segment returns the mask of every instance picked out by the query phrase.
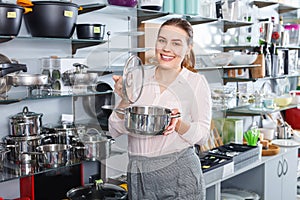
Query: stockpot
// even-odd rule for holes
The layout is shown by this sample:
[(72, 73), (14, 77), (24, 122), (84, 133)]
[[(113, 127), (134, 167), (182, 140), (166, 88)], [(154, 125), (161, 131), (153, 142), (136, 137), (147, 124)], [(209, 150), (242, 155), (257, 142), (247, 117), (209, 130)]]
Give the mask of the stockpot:
[(80, 134), (80, 139), (84, 146), (85, 150), (85, 156), (87, 160), (91, 160), (93, 161), (98, 160), (102, 160), (110, 157), (111, 151), (111, 146), (115, 141), (115, 140), (111, 138), (111, 137), (101, 133), (96, 129), (95, 128), (91, 128), (87, 130), (85, 134), (81, 135)]
[(172, 118), (176, 118), (180, 117), (180, 113), (173, 115), (172, 114), (172, 110), (167, 108), (156, 106), (130, 106), (124, 109), (116, 109), (116, 111), (125, 115), (125, 128), (131, 133), (143, 135), (160, 135), (164, 132), (165, 128), (169, 125)]
[(78, 131), (81, 129), (85, 128), (84, 125), (77, 125), (79, 126), (72, 124), (64, 124), (64, 123), (60, 125), (51, 124), (47, 124), (42, 127), (43, 131), (43, 136), (42, 143), (44, 144), (48, 144), (52, 143), (57, 144), (64, 144), (73, 145), (77, 144), (79, 139), (78, 136)]
[(40, 145), (41, 145), (41, 136), (37, 135), (38, 136), (34, 136), (16, 137), (8, 136), (4, 137), (4, 140), (7, 145), (7, 148), (10, 150), (8, 154), (7, 155), (8, 160), (20, 163), (23, 161), (23, 153), (37, 152), (36, 151), (36, 147)]
[(36, 148), (37, 152), (43, 153), (39, 156), (38, 163), (40, 167), (49, 168), (56, 168), (60, 166), (64, 166), (69, 163), (68, 162), (70, 158), (70, 151), (72, 147), (71, 145), (59, 144), (49, 144), (45, 145), (41, 145)]
[(9, 151), (9, 149), (7, 149), (5, 144), (1, 144), (0, 142), (0, 173), (3, 169), (4, 164), (6, 156), (6, 155)]
[(42, 118), (43, 114), (42, 113), (38, 113), (30, 112), (29, 111), (27, 106), (25, 106), (22, 112), (10, 117), (10, 122), (11, 128), (10, 135), (13, 136), (23, 137), (26, 136), (31, 136), (40, 135), (42, 124)]

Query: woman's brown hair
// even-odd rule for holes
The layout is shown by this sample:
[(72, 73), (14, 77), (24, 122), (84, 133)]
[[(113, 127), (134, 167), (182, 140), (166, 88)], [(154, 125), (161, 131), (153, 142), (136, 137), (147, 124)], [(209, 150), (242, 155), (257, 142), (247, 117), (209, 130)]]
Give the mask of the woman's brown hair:
[[(193, 45), (193, 28), (192, 26), (187, 20), (179, 18), (171, 18), (163, 23), (161, 26), (161, 27), (169, 25), (175, 26), (182, 29), (183, 30), (187, 33), (188, 37), (188, 45)], [(190, 51), (185, 57), (182, 63), (181, 64), (182, 67), (184, 67), (193, 72), (197, 72), (198, 71), (194, 69), (195, 63), (195, 56), (193, 50), (191, 49)]]

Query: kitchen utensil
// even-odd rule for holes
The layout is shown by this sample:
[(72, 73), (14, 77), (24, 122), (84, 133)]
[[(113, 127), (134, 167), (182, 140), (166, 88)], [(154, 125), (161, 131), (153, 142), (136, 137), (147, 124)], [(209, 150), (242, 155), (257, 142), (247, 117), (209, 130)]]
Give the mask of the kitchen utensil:
[(11, 150), (7, 149), (5, 144), (0, 143), (0, 172), (4, 171), (3, 170), (3, 166), (6, 158), (6, 154)]
[(117, 200), (127, 199), (127, 191), (123, 188), (119, 186), (113, 184), (107, 183), (103, 183), (103, 181), (96, 181), (96, 183), (88, 184), (79, 187), (73, 188), (67, 192), (66, 196), (71, 200), (83, 200), (108, 199), (119, 199)]
[(233, 53), (229, 52), (220, 52), (220, 53), (202, 54), (196, 56), (200, 59), (200, 60), (206, 67), (219, 66), (227, 66), (231, 61), (233, 57)]
[(103, 40), (105, 33), (105, 25), (101, 24), (77, 24), (76, 27), (77, 38), (80, 39), (88, 39)]
[(291, 95), (287, 94), (286, 95), (282, 95), (274, 98), (274, 103), (279, 106), (281, 107), (288, 106), (290, 103), (291, 105), (291, 103), (293, 99)]
[(176, 118), (180, 117), (180, 113), (173, 115), (171, 109), (166, 108), (157, 106), (129, 106), (123, 110), (119, 109), (115, 109), (116, 111), (125, 115), (125, 128), (130, 132), (135, 134), (146, 135), (161, 135), (167, 126), (169, 125), (172, 118)]
[(7, 154), (8, 160), (18, 163), (22, 162), (22, 153), (27, 152), (36, 152), (36, 147), (40, 145), (41, 143), (41, 136), (30, 136), (18, 137), (6, 136), (4, 139), (7, 145), (7, 148), (11, 151)]
[(15, 4), (5, 3), (0, 2), (0, 20), (1, 18), (0, 25), (0, 35), (5, 36), (17, 36), (19, 33), (22, 21), (23, 14), (24, 10), (24, 8)]
[(110, 157), (111, 151), (111, 146), (115, 141), (115, 140), (108, 136), (99, 132), (96, 128), (91, 128), (87, 130), (85, 134), (79, 136), (81, 141), (84, 145), (86, 154), (85, 152), (86, 159), (96, 161), (94, 160), (99, 160), (99, 161)]
[(154, 10), (158, 11), (161, 10), (161, 9), (163, 5), (163, 0), (139, 0), (139, 7), (143, 9)]
[(13, 136), (31, 136), (40, 135), (42, 124), (42, 118), (43, 114), (41, 113), (30, 112), (27, 106), (25, 106), (22, 112), (12, 116), (9, 118), (11, 127), (10, 135)]
[(239, 52), (234, 52), (232, 60), (230, 62), (231, 65), (250, 65), (254, 63), (257, 58), (257, 53), (245, 54), (247, 53)]
[(19, 74), (12, 74), (14, 75), (9, 74), (6, 76), (7, 82), (8, 85), (15, 86), (41, 86), (48, 85), (49, 83), (49, 78), (47, 75), (41, 74), (31, 74), (21, 73)]
[(277, 140), (273, 140), (272, 143), (273, 144), (284, 147), (291, 147), (300, 146), (300, 143), (290, 139), (275, 139)]
[(78, 8), (79, 6), (73, 3), (64, 1), (33, 1), (32, 12), (27, 12), (29, 13), (24, 14), (24, 19), (27, 29), (33, 37), (50, 37), (67, 38), (71, 37), (75, 29), (78, 13)]
[(138, 4), (138, 0), (108, 0), (108, 3), (111, 5), (121, 6), (130, 7), (134, 7)]
[(90, 86), (95, 84), (97, 80), (98, 75), (97, 73), (93, 73), (87, 72), (84, 70), (88, 68), (86, 65), (78, 63), (74, 63), (73, 65), (75, 68), (75, 70), (67, 70), (67, 71), (63, 73), (62, 78), (64, 85), (69, 86), (77, 86), (75, 85), (84, 86)]
[(64, 166), (68, 163), (69, 159), (69, 154), (72, 147), (71, 145), (59, 144), (48, 144), (46, 145), (41, 145), (36, 148), (37, 152), (41, 152), (42, 153), (40, 157), (39, 155), (39, 166), (46, 168), (56, 168), (60, 166)]
[(273, 140), (275, 135), (274, 132), (275, 130), (272, 128), (259, 128), (258, 130), (263, 134), (263, 138), (267, 140)]
[(3, 66), (1, 67), (0, 68), (0, 94), (7, 92), (10, 90), (11, 86), (7, 84), (7, 82), (6, 78), (2, 77), (10, 73), (14, 73), (15, 75), (15, 72), (20, 71), (26, 72), (27, 71), (27, 67), (23, 65), (19, 65), (11, 62), (11, 61), (9, 58), (2, 54), (0, 54), (0, 66)]
[(64, 123), (60, 125), (52, 124), (47, 124), (43, 126), (43, 137), (42, 142), (45, 144), (49, 143), (46, 141), (48, 141), (53, 144), (62, 144), (75, 145), (79, 139), (78, 137), (77, 128), (74, 124), (64, 124)]

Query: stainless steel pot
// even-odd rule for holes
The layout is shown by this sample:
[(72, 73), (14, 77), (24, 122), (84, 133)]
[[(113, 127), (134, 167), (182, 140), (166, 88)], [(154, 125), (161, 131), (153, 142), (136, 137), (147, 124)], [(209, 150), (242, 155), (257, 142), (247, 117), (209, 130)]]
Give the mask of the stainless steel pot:
[(0, 172), (3, 171), (4, 162), (5, 162), (6, 155), (10, 150), (6, 148), (7, 147), (3, 144), (0, 144)]
[[(81, 141), (84, 145), (85, 149), (85, 156), (87, 160), (91, 160), (93, 161), (98, 160), (102, 160), (110, 157), (111, 151), (111, 145), (116, 141), (109, 136), (102, 134), (100, 134), (98, 130), (93, 128), (92, 128), (88, 130), (87, 129), (86, 134), (80, 136)], [(90, 132), (94, 131), (92, 134)]]
[(41, 144), (41, 136), (32, 136), (20, 137), (16, 137), (6, 136), (4, 139), (4, 140), (7, 145), (7, 147), (10, 151), (7, 155), (8, 160), (11, 161), (18, 162), (16, 163), (21, 163), (23, 159), (22, 158), (22, 154), (26, 152), (27, 153), (32, 152), (36, 152), (36, 148)]
[(49, 143), (56, 144), (62, 144), (75, 145), (79, 139), (78, 137), (78, 133), (77, 131), (81, 128), (83, 128), (83, 125), (78, 126), (73, 124), (63, 124), (59, 125), (51, 124), (47, 124), (43, 126), (43, 137), (42, 142), (45, 144), (51, 144)]
[(59, 144), (49, 144), (47, 145), (41, 145), (36, 148), (37, 151), (42, 153), (41, 157), (40, 155), (39, 158), (39, 165), (40, 167), (49, 168), (56, 168), (60, 166), (64, 166), (68, 163), (70, 150), (72, 147), (71, 145)]
[(130, 132), (135, 134), (146, 135), (160, 135), (164, 132), (165, 128), (169, 125), (172, 118), (176, 118), (180, 117), (180, 113), (173, 115), (171, 109), (166, 108), (157, 106), (130, 106), (124, 109), (115, 109), (117, 113), (118, 112), (125, 115), (125, 128)]
[(27, 74), (23, 73), (25, 74), (18, 74), (12, 75), (10, 74), (6, 76), (7, 82), (8, 85), (17, 86), (44, 86), (49, 84), (49, 78), (47, 75), (41, 74)]
[(42, 123), (42, 118), (43, 114), (39, 113), (29, 112), (28, 108), (29, 107), (25, 106), (22, 112), (15, 115), (9, 118), (10, 120), (11, 129), (10, 134), (12, 136), (24, 137), (25, 136), (31, 136), (40, 135)]

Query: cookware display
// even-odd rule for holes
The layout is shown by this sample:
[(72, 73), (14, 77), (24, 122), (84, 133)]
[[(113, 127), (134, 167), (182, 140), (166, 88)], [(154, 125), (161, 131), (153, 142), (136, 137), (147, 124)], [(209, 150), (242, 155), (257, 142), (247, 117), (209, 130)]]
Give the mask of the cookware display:
[(103, 40), (105, 33), (105, 25), (101, 24), (77, 24), (76, 27), (77, 38), (80, 39), (88, 39)]
[(93, 200), (97, 199), (101, 200), (108, 199), (114, 199), (116, 200), (127, 199), (127, 191), (123, 188), (119, 186), (109, 183), (103, 183), (103, 180), (99, 180), (94, 183), (79, 187), (73, 188), (67, 192), (66, 196), (71, 200)]
[(23, 111), (17, 114), (12, 116), (9, 118), (11, 127), (10, 136), (22, 136), (20, 137), (27, 136), (31, 136), (40, 135), (41, 131), (42, 123), (42, 118), (43, 114), (41, 113), (30, 112), (27, 106), (23, 107)]
[(0, 25), (0, 35), (7, 36), (17, 36), (19, 33), (22, 21), (23, 11), (24, 13), (24, 8), (20, 6), (14, 4), (6, 3), (1, 3), (0, 1), (0, 20), (1, 18)]
[(83, 144), (84, 144), (85, 150), (85, 156), (87, 160), (93, 160), (91, 161), (101, 160), (105, 159), (109, 157), (111, 153), (111, 146), (115, 141), (115, 140), (111, 138), (111, 137), (101, 133), (97, 130), (97, 129), (91, 128), (87, 130), (85, 134), (81, 135), (80, 134), (80, 139)]
[(72, 35), (75, 29), (79, 6), (73, 3), (64, 1), (33, 1), (31, 5), (26, 6), (32, 8), (32, 11), (24, 14), (24, 20), (27, 28), (31, 35), (35, 37), (51, 37), (70, 38)]

